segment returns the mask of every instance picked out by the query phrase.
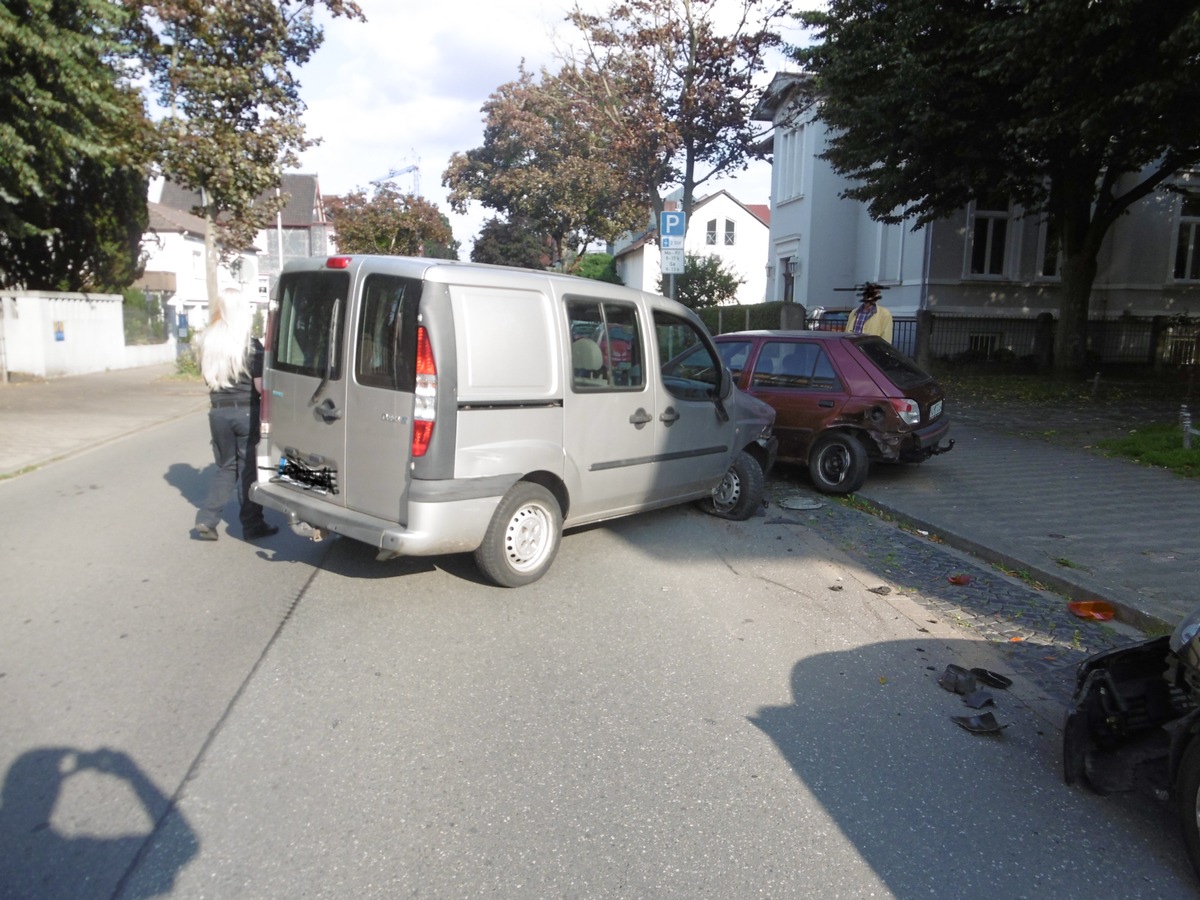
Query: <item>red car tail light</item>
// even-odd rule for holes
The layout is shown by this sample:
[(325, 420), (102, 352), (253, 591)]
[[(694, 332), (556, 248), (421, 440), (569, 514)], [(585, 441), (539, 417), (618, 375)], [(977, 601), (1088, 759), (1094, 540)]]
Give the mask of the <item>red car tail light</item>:
[(920, 423), (921, 419), (920, 407), (916, 401), (906, 398), (891, 398), (890, 402), (904, 423), (911, 425), (916, 425)]
[(417, 334), (416, 372), (414, 396), (413, 430), (411, 454), (414, 458), (423, 456), (426, 452), (431, 439), (435, 422), (437, 389), (437, 377), (435, 361), (427, 330), (419, 326)]

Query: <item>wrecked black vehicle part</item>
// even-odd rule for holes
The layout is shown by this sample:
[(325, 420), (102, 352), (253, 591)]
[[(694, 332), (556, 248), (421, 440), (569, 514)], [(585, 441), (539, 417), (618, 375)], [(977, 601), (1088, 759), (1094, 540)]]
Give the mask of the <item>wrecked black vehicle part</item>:
[(1077, 671), (1075, 691), (1064, 727), (1063, 742), (1064, 778), (1068, 784), (1082, 784), (1100, 795), (1137, 791), (1173, 801), (1193, 867), (1200, 876), (1200, 656), (1200, 609), (1179, 624), (1173, 634), (1099, 653), (1082, 662)]

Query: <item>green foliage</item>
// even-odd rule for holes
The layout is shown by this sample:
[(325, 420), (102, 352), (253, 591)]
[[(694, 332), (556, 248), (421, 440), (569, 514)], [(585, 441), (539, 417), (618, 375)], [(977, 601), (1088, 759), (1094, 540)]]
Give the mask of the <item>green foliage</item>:
[(335, 232), (339, 251), (343, 253), (419, 256), (425, 255), (428, 247), (448, 248), (453, 242), (452, 229), (446, 216), (424, 198), (401, 192), (386, 183), (376, 187), (370, 198), (361, 187), (345, 197), (330, 197), (326, 204)]
[(163, 309), (158, 297), (147, 297), (143, 291), (136, 289), (127, 289), (123, 296), (124, 337), (126, 345), (157, 344), (166, 340), (166, 324)]
[(996, 196), (1010, 199), (1026, 213), (1047, 217), (1063, 251), (1060, 323), (1055, 339), (1055, 365), (1061, 371), (1078, 371), (1085, 359), (1087, 311), (1100, 247), (1110, 228), (1130, 206), (1150, 195), (1172, 176), (1200, 161), (1200, 21), (1193, 4), (1164, 0), (1095, 4), (1072, 0), (1046, 0), (1036, 3), (962, 3), (955, 0), (832, 0), (825, 10), (798, 14), (801, 23), (816, 30), (814, 45), (793, 52), (812, 77), (812, 101), (833, 132), (826, 159), (853, 183), (845, 195), (867, 203), (873, 217), (885, 221), (932, 222), (960, 210), (972, 200)]
[[(702, 256), (688, 254), (685, 258), (685, 272), (675, 276), (675, 299), (694, 310), (732, 303), (740, 286), (745, 280), (726, 268), (720, 256), (713, 254)], [(660, 279), (658, 288), (661, 293), (667, 294), (669, 276), (664, 275)]]
[(581, 256), (571, 274), (595, 280), (616, 284), (624, 284), (617, 273), (615, 259), (607, 253), (589, 253)]
[(1184, 449), (1182, 428), (1177, 424), (1171, 425), (1146, 425), (1131, 431), (1124, 437), (1104, 440), (1099, 443), (1107, 454), (1135, 460), (1147, 466), (1169, 469), (1176, 474), (1185, 477), (1200, 477), (1200, 438), (1192, 437), (1192, 449)]
[(547, 269), (551, 264), (551, 258), (554, 253), (551, 238), (538, 234), (536, 226), (524, 220), (504, 221), (496, 217), (490, 217), (483, 225), (475, 240), (471, 255), (472, 262), (533, 269)]
[(146, 223), (146, 122), (141, 96), (125, 77), (120, 60), (129, 52), (124, 37), (133, 19), (125, 6), (106, 0), (77, 0), (71, 3), (42, 0), (13, 0), (0, 7), (0, 286), (50, 290), (119, 290), (137, 278), (141, 235)]
[(191, 379), (202, 379), (197, 357), (194, 350), (195, 344), (180, 345), (176, 361), (176, 374), (181, 377)]
[(712, 335), (745, 330), (766, 330), (779, 329), (781, 325), (783, 300), (751, 305), (736, 305), (705, 308), (697, 311)]

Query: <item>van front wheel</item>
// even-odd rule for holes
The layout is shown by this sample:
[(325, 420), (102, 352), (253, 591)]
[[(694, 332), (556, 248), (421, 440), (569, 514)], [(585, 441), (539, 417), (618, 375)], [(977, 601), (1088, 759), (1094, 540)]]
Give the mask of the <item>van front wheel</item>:
[(711, 497), (700, 501), (700, 506), (704, 511), (721, 518), (739, 521), (748, 519), (761, 505), (764, 492), (764, 475), (761, 467), (755, 458), (742, 450), (734, 459), (721, 482), (714, 490)]
[(519, 587), (536, 581), (548, 570), (558, 551), (562, 530), (562, 515), (558, 502), (550, 491), (540, 485), (529, 482), (518, 482), (504, 495), (491, 520), (482, 543), (475, 553), (475, 561), (482, 573), (497, 585), (504, 587)]

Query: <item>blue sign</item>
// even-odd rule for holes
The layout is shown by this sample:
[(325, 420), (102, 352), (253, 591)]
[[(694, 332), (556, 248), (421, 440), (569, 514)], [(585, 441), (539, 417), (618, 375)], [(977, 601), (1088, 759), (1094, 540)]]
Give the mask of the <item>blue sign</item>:
[(686, 214), (681, 211), (664, 211), (660, 213), (660, 235), (664, 237), (673, 236), (683, 237), (686, 233)]

